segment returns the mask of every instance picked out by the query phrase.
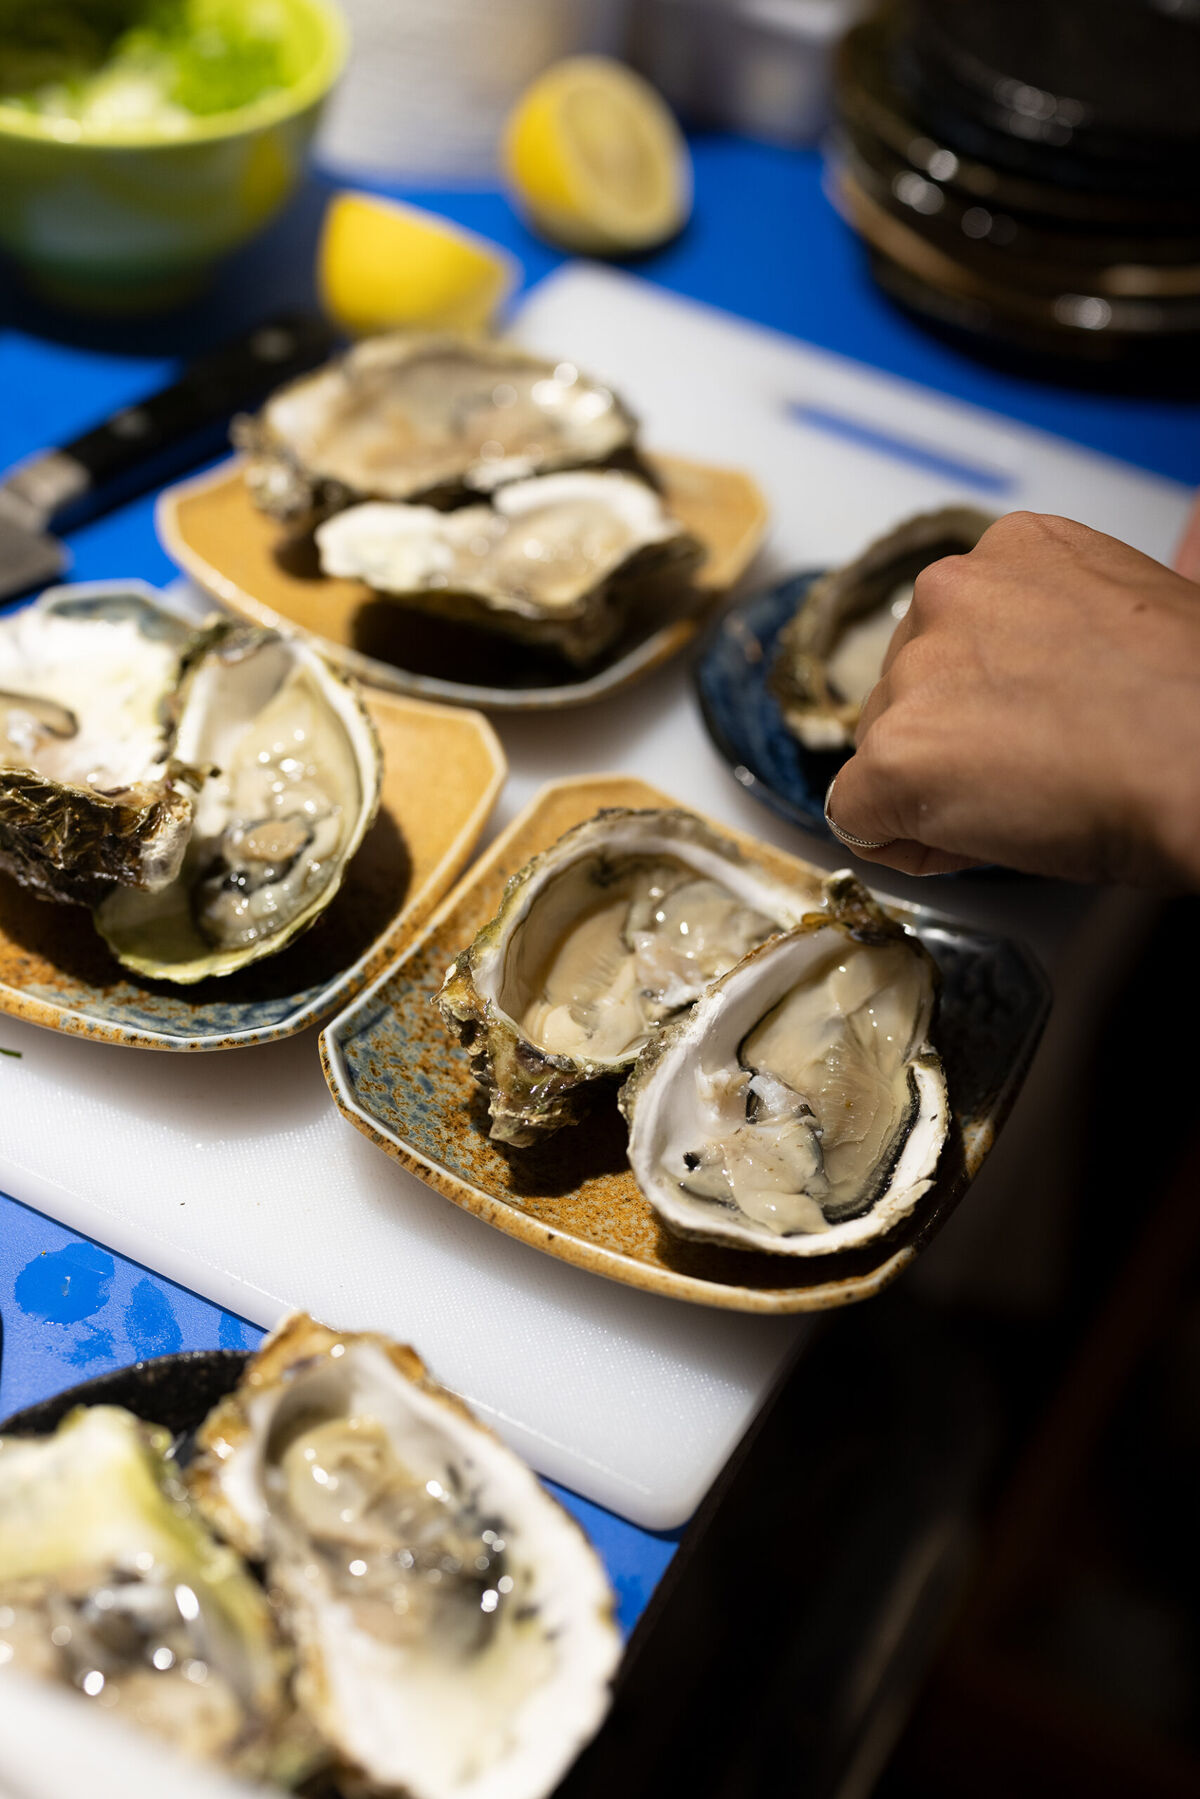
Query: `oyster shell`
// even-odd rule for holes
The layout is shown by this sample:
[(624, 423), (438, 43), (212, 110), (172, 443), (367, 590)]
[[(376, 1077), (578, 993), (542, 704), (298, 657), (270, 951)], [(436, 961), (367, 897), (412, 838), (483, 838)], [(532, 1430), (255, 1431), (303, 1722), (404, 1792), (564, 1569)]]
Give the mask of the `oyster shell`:
[(206, 773), (195, 803), (193, 826), (180, 870), (171, 884), (152, 893), (121, 889), (110, 894), (93, 914), (98, 929), (119, 961), (142, 975), (182, 984), (227, 974), (283, 948), (317, 919), (333, 898), (378, 808), (382, 759), (373, 727), (354, 689), (303, 641), (223, 620), (194, 642), (180, 688), (176, 754)]
[(398, 333), (366, 338), (341, 357), (279, 389), (255, 417), (235, 419), (232, 439), (247, 455), (246, 478), (256, 505), (278, 519), (293, 519), (367, 499), (453, 501), (467, 491), (488, 491), (503, 482), (550, 470), (605, 462), (632, 445), (637, 423), (614, 393), (565, 362), (553, 364), (504, 344)]
[(861, 707), (881, 674), (884, 657), (896, 626), (911, 602), (913, 581), (923, 568), (942, 557), (969, 551), (994, 519), (967, 506), (913, 516), (873, 543), (853, 562), (819, 577), (809, 586), (793, 616), (781, 632), (769, 680), (788, 729), (810, 750), (852, 748)]
[(231, 1549), (212, 1540), (184, 1491), (168, 1452), (169, 1436), (115, 1407), (95, 1407), (73, 1411), (52, 1437), (0, 1439), (0, 1662), (62, 1682), (192, 1754), (257, 1777), (294, 1778), (306, 1758), (302, 1731), (297, 1734), (287, 1687), (288, 1662), (265, 1595)]
[(488, 1091), (492, 1138), (525, 1146), (583, 1115), (597, 1082), (627, 1073), (639, 1051), (666, 1018), (692, 1003), (704, 987), (770, 934), (793, 925), (820, 900), (818, 890), (788, 887), (687, 811), (610, 809), (570, 830), (510, 879), (497, 914), (452, 964), (436, 1002), (473, 1057), (476, 1077)]
[(189, 1478), (200, 1505), (244, 1554), (266, 1563), (268, 1584), (279, 1596), (298, 1650), (297, 1698), (350, 1771), (376, 1792), (403, 1793), (412, 1799), (537, 1799), (551, 1788), (602, 1718), (619, 1649), (606, 1575), (582, 1533), (519, 1459), (431, 1379), (416, 1353), (372, 1334), (338, 1333), (296, 1314), (264, 1343), (238, 1388), (206, 1420)]
[(679, 1235), (792, 1256), (821, 1255), (859, 1246), (884, 1234), (908, 1214), (930, 1186), (948, 1126), (948, 1104), (941, 1062), (929, 1039), (937, 986), (936, 966), (918, 939), (885, 914), (851, 875), (829, 877), (826, 910), (755, 949), (706, 991), (692, 1011), (647, 1045), (619, 1099), (630, 1126), (628, 1157), (638, 1184), (663, 1222)]
[(92, 901), (116, 884), (155, 892), (177, 876), (188, 837), (198, 776), (173, 757), (174, 722), (169, 703), (190, 631), (156, 604), (149, 590), (132, 583), (126, 592), (80, 586), (49, 590), (36, 602), (0, 621), (0, 869), (53, 900)]
[(618, 637), (634, 598), (674, 585), (699, 565), (704, 553), (701, 544), (670, 517), (652, 487), (630, 474), (612, 471), (564, 471), (500, 487), (491, 506), (471, 505), (448, 513), (424, 506), (371, 502), (339, 512), (316, 529), (322, 569), (331, 575), (355, 577), (409, 605), (553, 648), (578, 665), (591, 659)]

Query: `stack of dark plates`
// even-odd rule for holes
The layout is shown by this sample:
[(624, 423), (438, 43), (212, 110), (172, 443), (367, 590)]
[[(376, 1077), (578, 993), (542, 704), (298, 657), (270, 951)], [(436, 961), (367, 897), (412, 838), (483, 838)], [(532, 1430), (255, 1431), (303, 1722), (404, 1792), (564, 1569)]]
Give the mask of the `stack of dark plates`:
[(869, 247), (874, 274), (907, 307), (975, 338), (1096, 364), (1195, 363), (1200, 339), (1200, 0), (902, 0), (853, 30), (842, 45), (836, 80), (837, 121), (831, 166), (834, 198)]

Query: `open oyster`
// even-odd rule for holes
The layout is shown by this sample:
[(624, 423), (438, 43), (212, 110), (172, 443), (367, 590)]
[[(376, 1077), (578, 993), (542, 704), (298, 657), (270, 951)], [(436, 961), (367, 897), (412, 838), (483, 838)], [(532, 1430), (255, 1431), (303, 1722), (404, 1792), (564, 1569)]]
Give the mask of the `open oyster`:
[(452, 964), (436, 1002), (473, 1056), (476, 1076), (488, 1090), (492, 1138), (525, 1146), (583, 1115), (597, 1081), (623, 1075), (663, 1020), (692, 1003), (704, 987), (770, 934), (794, 925), (820, 898), (818, 890), (786, 886), (693, 814), (684, 811), (611, 809), (568, 831), (509, 880), (499, 911)]
[(828, 881), (826, 909), (754, 950), (711, 987), (690, 1012), (647, 1045), (619, 1099), (631, 1127), (627, 1156), (639, 1186), (664, 1223), (679, 1235), (794, 1256), (812, 1256), (855, 1247), (881, 1236), (906, 1216), (930, 1185), (948, 1126), (948, 1104), (941, 1062), (929, 1040), (937, 983), (935, 964), (918, 940), (885, 914), (849, 874)]
[(369, 1334), (339, 1334), (297, 1314), (272, 1335), (251, 1362), (239, 1388), (206, 1419), (189, 1479), (201, 1506), (245, 1555), (263, 1561), (298, 1649), (297, 1698), (350, 1772), (374, 1791), (420, 1799), (541, 1799), (601, 1721), (619, 1649), (606, 1575), (582, 1533), (519, 1459), (431, 1379), (416, 1353)]
[(234, 420), (234, 443), (247, 453), (246, 478), (256, 505), (276, 518), (290, 519), (368, 499), (452, 501), (467, 491), (488, 491), (503, 482), (545, 471), (604, 462), (633, 444), (636, 421), (612, 392), (565, 362), (549, 363), (504, 344), (398, 333), (368, 338), (331, 363), (280, 388), (255, 417)]
[(175, 880), (153, 892), (116, 889), (95, 910), (95, 924), (122, 965), (148, 976), (183, 984), (231, 972), (281, 949), (312, 924), (331, 901), (378, 808), (382, 760), (372, 724), (353, 688), (304, 642), (252, 627), (221, 621), (194, 642), (178, 695), (177, 755), (205, 773), (184, 858)]
[(860, 710), (879, 677), (893, 632), (911, 602), (914, 581), (922, 569), (942, 557), (969, 551), (994, 519), (966, 506), (912, 516), (869, 546), (857, 559), (814, 580), (781, 633), (769, 681), (789, 730), (810, 750), (832, 750), (853, 746)]
[(257, 1777), (295, 1778), (306, 1754), (287, 1691), (288, 1658), (278, 1637), (266, 1596), (232, 1550), (213, 1541), (185, 1493), (167, 1452), (170, 1435), (110, 1406), (72, 1412), (51, 1438), (0, 1438), (0, 1663), (60, 1681), (188, 1752)]
[(170, 694), (176, 683), (189, 629), (157, 606), (149, 592), (132, 583), (128, 591), (57, 588), (0, 622), (0, 869), (51, 899), (92, 901), (116, 884), (154, 891), (175, 879), (187, 844), (197, 775), (174, 758)]
[(555, 649), (578, 665), (592, 658), (616, 638), (636, 597), (677, 585), (703, 559), (703, 546), (670, 517), (651, 486), (630, 474), (612, 471), (568, 471), (512, 483), (497, 490), (493, 504), (469, 506), (447, 513), (425, 506), (371, 502), (339, 512), (316, 529), (323, 571), (332, 575), (356, 577), (409, 605)]

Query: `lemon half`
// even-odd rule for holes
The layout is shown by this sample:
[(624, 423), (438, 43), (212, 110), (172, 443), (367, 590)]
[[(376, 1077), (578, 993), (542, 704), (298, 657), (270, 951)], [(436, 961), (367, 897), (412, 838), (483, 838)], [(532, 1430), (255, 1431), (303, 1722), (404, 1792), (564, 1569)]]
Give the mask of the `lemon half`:
[(331, 198), (324, 217), (317, 252), (318, 293), (328, 316), (345, 331), (355, 335), (400, 328), (481, 331), (519, 276), (519, 265), (502, 248), (422, 209), (362, 192), (344, 191)]
[(590, 253), (612, 254), (648, 248), (674, 236), (689, 216), (692, 194), (691, 162), (686, 142), (670, 110), (651, 86), (624, 64), (604, 56), (579, 56), (553, 64), (527, 88), (506, 124), (502, 147), (503, 162), (517, 202), (535, 228), (563, 247)]

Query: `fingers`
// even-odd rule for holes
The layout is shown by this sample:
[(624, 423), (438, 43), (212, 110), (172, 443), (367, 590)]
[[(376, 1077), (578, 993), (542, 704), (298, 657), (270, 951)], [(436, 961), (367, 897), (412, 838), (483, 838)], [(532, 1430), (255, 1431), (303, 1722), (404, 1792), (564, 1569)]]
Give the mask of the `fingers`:
[[(886, 791), (864, 779), (861, 759), (855, 754), (839, 770), (826, 796), (826, 818), (840, 830), (865, 844), (876, 844), (886, 849), (898, 840), (908, 837), (909, 832), (886, 804)], [(845, 846), (870, 860), (878, 851), (863, 849), (856, 843)]]
[(919, 877), (938, 874), (959, 872), (965, 869), (983, 866), (977, 860), (934, 849), (910, 840), (898, 839), (877, 850), (856, 850), (852, 852), (861, 860), (887, 867), (907, 875)]
[[(977, 859), (938, 849), (904, 836), (887, 837), (887, 811), (864, 804), (862, 791), (856, 784), (855, 758), (851, 758), (835, 778), (827, 798), (826, 817), (841, 830), (863, 842), (845, 846), (860, 860), (889, 867), (906, 874), (917, 876), (954, 872), (979, 865)], [(849, 774), (850, 808), (844, 804), (842, 779)]]

